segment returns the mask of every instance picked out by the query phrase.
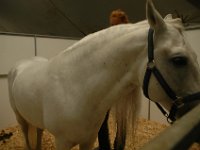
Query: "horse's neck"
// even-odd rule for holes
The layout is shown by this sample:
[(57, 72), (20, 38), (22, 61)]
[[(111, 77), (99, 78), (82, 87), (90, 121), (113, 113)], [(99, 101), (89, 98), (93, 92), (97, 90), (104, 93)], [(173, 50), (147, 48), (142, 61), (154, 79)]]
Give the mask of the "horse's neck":
[[(124, 73), (125, 69), (128, 72), (134, 72), (133, 76), (134, 82), (138, 84), (138, 74), (141, 70), (141, 66), (143, 61), (146, 57), (147, 52), (145, 51), (147, 35), (147, 30), (146, 23), (140, 23), (137, 25), (124, 25), (116, 27), (112, 27), (99, 32), (93, 34), (85, 38), (76, 44), (60, 54), (55, 60), (60, 63), (58, 64), (61, 68), (62, 66), (64, 71), (67, 65), (70, 69), (73, 64), (73, 68), (87, 72), (89, 69), (91, 76), (94, 70), (94, 74), (98, 69), (102, 71), (105, 69), (109, 70), (110, 68), (110, 73), (114, 73), (120, 76)], [(141, 24), (145, 26), (144, 28), (141, 28)]]
[[(50, 69), (54, 77), (59, 78), (60, 82), (64, 88), (68, 97), (72, 97), (75, 99), (86, 99), (79, 101), (80, 106), (88, 111), (92, 108), (101, 108), (105, 110), (109, 108), (114, 102), (122, 96), (127, 94), (133, 90), (134, 86), (139, 86), (139, 79), (141, 75), (141, 70), (144, 70), (143, 63), (146, 58), (146, 52), (144, 51), (146, 46), (147, 28), (140, 29), (131, 31), (131, 26), (129, 31), (123, 27), (119, 33), (114, 33), (115, 37), (105, 34), (112, 34), (112, 28), (94, 34), (79, 42), (68, 50), (59, 54), (59, 55), (50, 61)], [(126, 31), (124, 35), (123, 31)]]
[[(127, 73), (132, 75), (132, 83), (133, 83), (139, 86), (141, 85), (141, 81), (143, 80), (143, 76), (141, 76), (142, 71), (144, 71), (144, 65), (146, 65), (147, 53), (146, 49), (147, 43), (148, 25), (146, 21), (145, 21), (132, 25), (122, 25), (115, 28), (110, 28), (110, 33), (109, 32), (109, 31), (104, 33), (108, 34), (111, 34), (110, 37), (108, 35), (107, 38), (102, 37), (102, 44), (99, 44), (99, 52), (98, 56), (104, 56), (109, 59), (107, 59), (108, 63), (112, 64), (113, 69), (115, 65), (119, 72), (120, 71), (119, 67), (123, 73), (123, 69), (127, 70)], [(118, 32), (113, 35), (112, 34), (113, 30), (118, 30)], [(109, 44), (103, 44), (107, 42), (109, 40)]]

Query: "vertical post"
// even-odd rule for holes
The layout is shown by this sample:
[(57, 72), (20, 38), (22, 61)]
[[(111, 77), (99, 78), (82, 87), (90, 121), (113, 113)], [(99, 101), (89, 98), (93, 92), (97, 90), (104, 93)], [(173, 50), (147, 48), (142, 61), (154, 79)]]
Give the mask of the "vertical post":
[(37, 37), (38, 36), (34, 35), (34, 44), (35, 56), (37, 56)]
[(148, 100), (148, 120), (152, 119), (151, 118), (150, 113), (151, 115), (151, 102), (152, 101)]

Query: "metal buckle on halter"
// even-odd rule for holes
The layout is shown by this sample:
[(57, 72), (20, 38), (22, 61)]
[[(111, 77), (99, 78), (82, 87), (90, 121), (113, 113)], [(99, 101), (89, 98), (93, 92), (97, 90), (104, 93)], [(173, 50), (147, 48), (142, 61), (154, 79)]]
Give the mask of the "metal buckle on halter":
[(184, 98), (180, 97), (177, 96), (175, 101), (172, 103), (178, 107), (176, 108), (182, 108), (180, 107), (184, 106), (183, 99)]
[(169, 124), (173, 124), (175, 122), (173, 121), (168, 117), (170, 116), (167, 117), (167, 121)]
[(167, 118), (168, 123), (173, 124), (174, 121), (176, 120), (175, 116), (179, 108), (183, 107), (184, 105), (183, 98), (181, 97), (176, 96), (176, 98), (173, 102), (173, 104), (169, 114)]
[(147, 68), (151, 70), (155, 67), (155, 61), (153, 60), (147, 63)]

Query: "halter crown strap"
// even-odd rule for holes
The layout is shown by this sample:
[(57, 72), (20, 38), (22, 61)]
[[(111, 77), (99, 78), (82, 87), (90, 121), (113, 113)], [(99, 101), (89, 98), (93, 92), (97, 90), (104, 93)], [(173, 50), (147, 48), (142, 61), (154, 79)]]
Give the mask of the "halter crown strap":
[(150, 28), (148, 32), (148, 62), (152, 62), (154, 59), (154, 52), (153, 54), (154, 49), (153, 38), (154, 30)]

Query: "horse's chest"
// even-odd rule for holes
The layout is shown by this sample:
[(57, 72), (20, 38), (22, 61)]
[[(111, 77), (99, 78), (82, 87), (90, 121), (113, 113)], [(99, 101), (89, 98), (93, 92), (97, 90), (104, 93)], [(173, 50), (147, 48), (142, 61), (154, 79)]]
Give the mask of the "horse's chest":
[(37, 88), (36, 89), (38, 83), (34, 82), (33, 78), (28, 77), (24, 76), (20, 76), (22, 77), (17, 78), (13, 86), (13, 93), (15, 98), (15, 102), (17, 109), (22, 116), (30, 123), (36, 126), (43, 128), (43, 116), (42, 111), (43, 113), (42, 106), (42, 95), (37, 91), (41, 91)]

